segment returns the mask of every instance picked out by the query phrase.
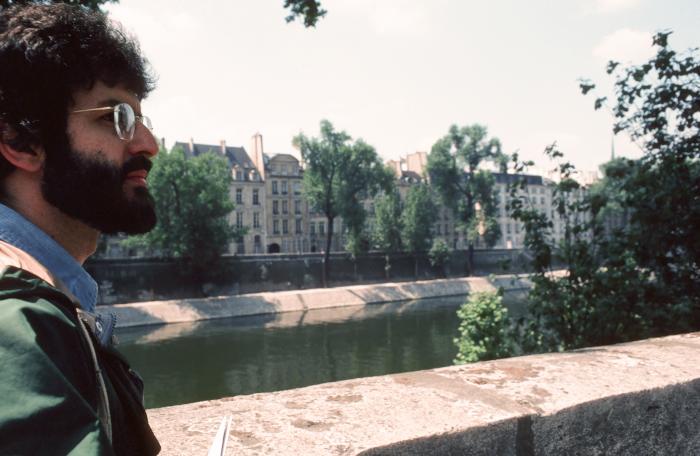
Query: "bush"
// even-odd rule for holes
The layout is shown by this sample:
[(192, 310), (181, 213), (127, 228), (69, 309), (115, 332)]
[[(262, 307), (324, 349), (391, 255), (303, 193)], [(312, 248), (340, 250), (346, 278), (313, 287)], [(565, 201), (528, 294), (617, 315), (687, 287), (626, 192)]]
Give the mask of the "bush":
[(465, 303), (458, 309), (457, 314), (461, 322), (459, 328), (459, 336), (453, 340), (458, 348), (458, 353), (454, 361), (455, 364), (461, 364), (507, 357), (512, 356), (515, 350), (514, 335), (510, 319), (507, 314), (507, 310), (503, 304), (501, 294), (496, 292), (479, 292), (470, 295)]

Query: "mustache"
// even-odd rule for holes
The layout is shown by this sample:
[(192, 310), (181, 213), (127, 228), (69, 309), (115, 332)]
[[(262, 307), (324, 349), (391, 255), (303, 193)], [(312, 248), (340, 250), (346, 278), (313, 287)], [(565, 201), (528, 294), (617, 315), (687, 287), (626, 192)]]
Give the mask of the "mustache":
[(152, 161), (144, 155), (139, 155), (132, 158), (125, 162), (122, 168), (122, 177), (126, 177), (131, 172), (144, 169), (147, 172), (149, 172), (153, 165)]

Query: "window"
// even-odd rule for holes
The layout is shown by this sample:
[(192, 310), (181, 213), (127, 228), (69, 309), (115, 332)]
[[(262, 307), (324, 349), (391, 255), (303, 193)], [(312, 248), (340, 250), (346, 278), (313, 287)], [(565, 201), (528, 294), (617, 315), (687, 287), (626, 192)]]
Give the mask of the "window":
[(272, 194), (278, 194), (278, 182), (276, 181), (272, 181)]
[(253, 205), (259, 205), (259, 190), (257, 189), (253, 189)]
[(442, 230), (442, 225), (438, 224), (437, 227), (437, 234), (440, 235), (442, 234), (441, 228)]
[(273, 203), (273, 214), (278, 214), (279, 212), (279, 204), (277, 200), (274, 200)]
[(540, 197), (540, 202), (543, 206), (545, 203), (545, 199), (544, 197)]
[(243, 172), (241, 170), (237, 170), (236, 173), (236, 180), (243, 180)]
[(284, 196), (285, 195), (288, 193), (288, 182), (286, 181), (282, 181), (281, 184), (281, 192)]
[(236, 191), (236, 202), (237, 204), (241, 204), (243, 203), (242, 190), (241, 188), (237, 188)]
[(309, 229), (310, 227), (310, 234), (315, 234), (316, 230), (316, 223), (314, 222), (310, 222)]
[(298, 218), (295, 221), (295, 233), (300, 234), (302, 233), (302, 219)]
[(295, 200), (294, 203), (294, 210), (295, 214), (301, 214), (301, 200)]
[(296, 180), (293, 184), (293, 190), (295, 195), (297, 195), (301, 194), (301, 182), (297, 181)]
[(256, 228), (260, 228), (260, 214), (259, 212), (255, 212), (253, 215), (253, 227)]
[(242, 228), (243, 226), (243, 213), (241, 212), (237, 212), (236, 215), (236, 225), (238, 228)]
[(517, 223), (514, 225), (515, 231), (515, 233), (518, 234), (520, 233), (520, 225), (521, 224)]
[(282, 230), (283, 234), (287, 234), (288, 232), (288, 220), (284, 219), (282, 222)]
[(507, 233), (509, 233), (510, 235), (511, 231), (511, 225), (509, 222), (506, 226), (507, 230), (506, 228)]
[(318, 224), (319, 234), (323, 235), (325, 232), (325, 222), (319, 222)]
[(273, 220), (273, 233), (275, 234), (279, 234), (279, 220)]
[(282, 212), (283, 214), (287, 214), (288, 212), (288, 202), (289, 201), (286, 200), (282, 201)]

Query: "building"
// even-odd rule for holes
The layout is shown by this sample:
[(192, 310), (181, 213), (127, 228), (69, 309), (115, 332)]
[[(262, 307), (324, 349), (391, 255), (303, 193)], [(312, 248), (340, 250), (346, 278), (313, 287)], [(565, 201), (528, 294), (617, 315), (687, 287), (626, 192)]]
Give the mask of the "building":
[[(230, 223), (239, 227), (247, 227), (247, 232), (240, 241), (229, 245), (228, 252), (233, 253), (264, 253), (266, 249), (267, 226), (266, 222), (267, 206), (267, 191), (263, 172), (256, 164), (254, 155), (252, 159), (243, 147), (237, 147), (227, 146), (224, 140), (219, 145), (195, 144), (191, 138), (188, 143), (176, 142), (174, 148), (181, 147), (189, 157), (194, 157), (209, 152), (220, 154), (227, 159), (231, 167), (231, 174), (233, 181), (230, 191), (230, 196), (235, 205), (235, 209), (229, 216)], [(257, 140), (254, 135), (253, 140)]]

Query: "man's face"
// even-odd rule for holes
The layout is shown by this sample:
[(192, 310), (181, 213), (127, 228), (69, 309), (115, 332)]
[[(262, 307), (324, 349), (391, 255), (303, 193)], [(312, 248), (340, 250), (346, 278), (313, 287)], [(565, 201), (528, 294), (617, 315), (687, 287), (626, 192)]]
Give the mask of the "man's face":
[(56, 144), (47, 154), (43, 175), (42, 192), (45, 199), (64, 213), (104, 233), (110, 234), (120, 232), (135, 234), (147, 232), (155, 225), (156, 219), (153, 199), (147, 189), (146, 176), (151, 167), (151, 159), (157, 154), (158, 146), (151, 132), (137, 120), (133, 140), (127, 141), (121, 140), (115, 133), (112, 110), (72, 113), (72, 111), (110, 106), (123, 102), (128, 103), (137, 115), (141, 114), (140, 101), (127, 90), (119, 86), (109, 87), (99, 82), (90, 90), (77, 91), (74, 95), (74, 105), (70, 107), (67, 122), (67, 137), (63, 144)]

